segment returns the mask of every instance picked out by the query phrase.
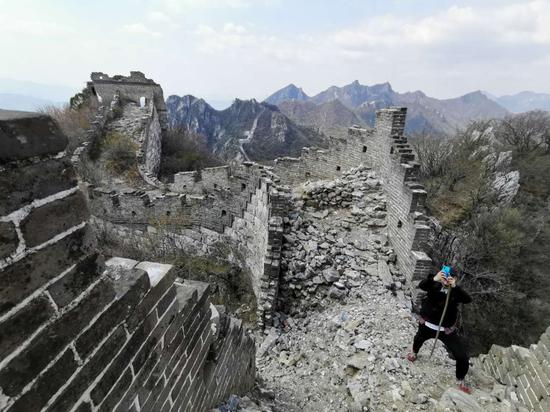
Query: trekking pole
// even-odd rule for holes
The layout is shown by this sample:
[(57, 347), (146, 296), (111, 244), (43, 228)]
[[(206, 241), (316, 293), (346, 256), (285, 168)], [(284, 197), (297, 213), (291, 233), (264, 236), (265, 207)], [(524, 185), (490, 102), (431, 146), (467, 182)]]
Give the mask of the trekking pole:
[(430, 354), (430, 360), (432, 356), (435, 349), (439, 334), (441, 329), (442, 323), (446, 313), (452, 288), (448, 286), (448, 290), (446, 298), (445, 304), (441, 318), (439, 323), (434, 342)]

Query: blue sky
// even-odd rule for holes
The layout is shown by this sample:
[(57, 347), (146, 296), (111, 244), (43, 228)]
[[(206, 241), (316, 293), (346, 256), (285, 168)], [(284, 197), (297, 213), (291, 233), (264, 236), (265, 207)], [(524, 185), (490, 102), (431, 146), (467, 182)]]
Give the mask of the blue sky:
[(389, 81), (395, 90), (403, 92), (420, 89), (435, 97), (454, 97), (480, 88), (500, 95), (528, 89), (550, 93), (547, 75), (550, 71), (550, 0), (484, 0), (472, 1), (398, 0), (380, 1), (358, 0), (323, 1), (305, 0), (99, 0), (91, 1), (73, 0), (0, 0), (0, 48), (3, 62), (0, 66), (0, 77), (81, 88), (93, 70), (112, 74), (125, 74), (132, 70), (140, 70), (161, 84), (167, 94), (194, 94), (209, 99), (262, 98), (291, 82), (303, 87), (307, 94), (314, 94), (333, 84), (342, 85), (357, 79), (365, 85)]

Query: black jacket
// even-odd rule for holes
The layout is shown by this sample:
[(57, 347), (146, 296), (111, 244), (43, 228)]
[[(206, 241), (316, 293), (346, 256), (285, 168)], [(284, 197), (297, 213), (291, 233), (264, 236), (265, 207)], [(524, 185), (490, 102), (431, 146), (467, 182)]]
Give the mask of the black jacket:
[[(427, 292), (427, 296), (423, 299), (420, 314), (428, 322), (438, 325), (441, 319), (446, 299), (446, 293), (442, 291), (442, 284), (433, 280), (434, 275), (430, 275), (420, 282), (418, 287)], [(450, 327), (456, 324), (458, 313), (458, 307), (460, 303), (469, 303), (473, 300), (459, 285), (451, 289), (448, 307), (442, 323), (442, 327)]]

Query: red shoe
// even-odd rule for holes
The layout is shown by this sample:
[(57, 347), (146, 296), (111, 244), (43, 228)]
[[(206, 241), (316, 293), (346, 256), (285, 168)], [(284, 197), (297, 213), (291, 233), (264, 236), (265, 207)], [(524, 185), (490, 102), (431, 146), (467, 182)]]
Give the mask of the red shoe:
[(472, 389), (463, 382), (460, 382), (458, 385), (458, 389), (463, 392), (467, 394), (471, 394), (472, 390)]
[(407, 359), (411, 362), (412, 362), (416, 361), (417, 357), (417, 355), (412, 352), (409, 352), (406, 357), (407, 357)]

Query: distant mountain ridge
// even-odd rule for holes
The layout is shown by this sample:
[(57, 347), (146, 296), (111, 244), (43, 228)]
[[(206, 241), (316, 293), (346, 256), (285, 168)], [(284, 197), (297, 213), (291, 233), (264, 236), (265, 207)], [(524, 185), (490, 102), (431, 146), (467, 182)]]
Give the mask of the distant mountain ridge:
[(166, 104), (170, 126), (187, 128), (206, 137), (207, 144), (211, 151), (219, 157), (226, 160), (236, 159), (245, 160), (270, 160), (277, 157), (290, 155), (295, 156), (299, 154), (302, 147), (324, 145), (324, 136), (319, 132), (307, 127), (298, 125), (282, 113), (278, 107), (264, 102), (258, 102), (254, 99), (250, 100), (244, 100), (236, 99), (231, 106), (223, 110), (217, 110), (213, 108), (204, 100), (190, 95), (180, 96), (173, 95), (168, 97)]
[(62, 103), (30, 96), (18, 94), (10, 93), (0, 93), (0, 109), (11, 110), (36, 111), (47, 106), (53, 105), (61, 107)]
[(498, 97), (484, 92), (487, 96), (511, 112), (515, 113), (519, 113), (534, 110), (541, 110), (550, 111), (550, 94), (533, 92), (534, 91), (524, 91), (511, 95), (506, 95)]
[(47, 105), (53, 105), (60, 106), (64, 103), (68, 103), (70, 97), (74, 95), (77, 90), (67, 86), (44, 84), (27, 81), (16, 80), (14, 79), (0, 78), (0, 108), (6, 109), (17, 110), (35, 111)]
[(273, 105), (277, 105), (285, 101), (305, 101), (309, 100), (309, 96), (303, 92), (302, 88), (299, 88), (293, 84), (289, 84), (289, 85), (269, 96), (265, 101), (266, 102)]
[[(368, 125), (373, 125), (377, 109), (393, 106), (407, 106), (408, 112), (406, 131), (413, 132), (428, 130), (445, 133), (453, 133), (459, 128), (465, 127), (470, 121), (492, 118), (501, 118), (508, 114), (507, 110), (478, 91), (451, 99), (438, 99), (430, 97), (420, 91), (401, 93), (395, 92), (388, 82), (371, 86), (363, 85), (356, 81), (342, 87), (332, 86), (321, 92), (304, 100), (307, 96), (302, 90), (291, 84), (269, 96), (266, 101), (276, 104), (280, 107), (281, 111), (298, 123), (312, 126), (319, 125), (320, 130), (325, 128), (326, 118), (332, 118), (335, 124), (344, 125), (349, 121), (354, 121), (353, 115), (361, 122)], [(348, 111), (344, 111), (340, 106), (333, 106), (330, 115), (326, 107), (322, 110), (314, 106), (303, 104), (312, 103), (318, 107), (334, 101), (339, 101)], [(300, 98), (288, 99), (287, 96), (294, 96), (296, 89), (302, 91)]]

